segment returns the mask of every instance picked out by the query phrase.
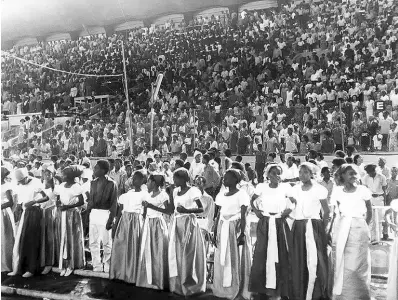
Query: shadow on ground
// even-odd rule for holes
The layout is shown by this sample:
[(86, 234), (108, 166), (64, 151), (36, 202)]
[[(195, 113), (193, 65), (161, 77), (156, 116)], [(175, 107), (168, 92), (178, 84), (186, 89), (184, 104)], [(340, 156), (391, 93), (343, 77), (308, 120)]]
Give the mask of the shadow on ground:
[[(95, 299), (113, 299), (117, 300), (132, 299), (142, 299), (146, 300), (155, 299), (159, 300), (182, 299), (185, 298), (165, 291), (159, 291), (135, 287), (134, 285), (128, 284), (121, 282), (98, 278), (89, 278), (72, 275), (68, 277), (61, 277), (57, 274), (51, 273), (44, 276), (42, 275), (27, 279), (20, 277), (22, 276), (9, 277), (2, 273), (2, 286), (6, 286), (14, 288), (20, 288), (44, 292), (68, 295), (72, 297), (89, 297)], [(211, 290), (207, 293), (192, 297), (189, 299), (202, 299), (211, 300), (220, 299), (211, 295)]]

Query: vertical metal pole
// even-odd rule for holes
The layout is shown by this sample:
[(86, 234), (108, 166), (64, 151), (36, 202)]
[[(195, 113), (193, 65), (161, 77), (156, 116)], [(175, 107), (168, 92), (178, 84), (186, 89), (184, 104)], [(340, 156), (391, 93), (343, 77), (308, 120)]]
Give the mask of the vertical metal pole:
[(151, 85), (151, 96), (150, 105), (151, 109), (150, 124), (150, 145), (151, 149), (149, 150), (152, 150), (153, 144), (153, 135), (154, 111), (153, 105), (154, 103), (154, 94), (155, 90), (153, 82)]
[[(197, 146), (196, 145), (196, 129), (197, 131), (196, 124), (196, 116), (195, 112), (196, 110), (194, 107), (193, 112), (193, 122), (194, 126), (193, 129), (194, 127), (193, 140), (193, 149), (191, 150), (194, 150)], [(191, 152), (193, 153), (195, 151)]]
[(344, 140), (344, 133), (343, 124), (342, 111), (341, 102), (339, 99), (339, 105), (340, 121), (341, 134), (342, 142), (342, 151), (346, 150), (345, 149)]
[(128, 132), (130, 148), (130, 155), (134, 154), (133, 153), (133, 146), (131, 124), (131, 113), (129, 100), (128, 89), (127, 75), (126, 68), (125, 58), (124, 45), (123, 41), (121, 41), (122, 48), (123, 66), (125, 86), (125, 95), (127, 103), (127, 110), (126, 117), (128, 121), (128, 129), (127, 127)]

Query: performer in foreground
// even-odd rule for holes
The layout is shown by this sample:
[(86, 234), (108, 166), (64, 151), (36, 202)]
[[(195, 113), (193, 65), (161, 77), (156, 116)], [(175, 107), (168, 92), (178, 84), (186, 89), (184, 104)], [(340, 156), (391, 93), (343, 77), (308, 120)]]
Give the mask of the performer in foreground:
[(370, 259), (369, 245), (370, 239), (368, 226), (372, 219), (371, 194), (370, 190), (366, 187), (361, 185), (357, 185), (358, 175), (353, 166), (348, 164), (344, 164), (335, 172), (335, 179), (337, 186), (333, 191), (331, 197), (331, 202), (336, 204), (336, 224), (333, 245), (333, 252), (335, 264), (334, 269), (333, 299), (339, 300), (360, 299), (370, 299)]
[(224, 176), (224, 186), (229, 189), (223, 193), (219, 193), (216, 199), (216, 206), (219, 211), (218, 216), (218, 223), (215, 228), (214, 234), (215, 238), (216, 246), (214, 258), (214, 270), (213, 293), (216, 297), (231, 299), (250, 299), (250, 294), (248, 290), (249, 278), (251, 263), (251, 252), (249, 242), (249, 229), (246, 223), (246, 219), (247, 209), (250, 203), (250, 198), (246, 192), (237, 188), (238, 183), (241, 181), (242, 176), (240, 170), (228, 169)]
[[(89, 216), (89, 238), (90, 248), (93, 266), (93, 271), (109, 273), (109, 268), (112, 246), (111, 231), (117, 211), (117, 187), (115, 182), (107, 176), (110, 168), (109, 162), (105, 160), (99, 160), (94, 168), (94, 176), (97, 178), (91, 182), (90, 192), (89, 195), (87, 209)], [(103, 256), (101, 262), (100, 249), (100, 245), (101, 241), (103, 245)]]
[(167, 259), (168, 243), (168, 227), (162, 214), (168, 214), (169, 198), (168, 194), (162, 189), (165, 184), (165, 175), (156, 173), (149, 176), (148, 185), (148, 190), (151, 196), (142, 202), (145, 218), (142, 231), (139, 254), (137, 277), (136, 282), (137, 286), (162, 290), (168, 286), (168, 263)]
[[(327, 296), (327, 251), (326, 253), (327, 240), (325, 229), (329, 219), (329, 207), (326, 199), (328, 194), (327, 189), (316, 182), (313, 177), (316, 173), (316, 165), (306, 162), (300, 165), (299, 170), (299, 175), (300, 183), (293, 187), (292, 195), (295, 200), (296, 206), (291, 215), (294, 219), (291, 232), (291, 243), (289, 243), (289, 254), (291, 262), (291, 268), (290, 277), (291, 283), (289, 295), (289, 299), (295, 300), (314, 299), (321, 299)], [(321, 209), (323, 212), (323, 220), (320, 215)]]
[(45, 202), (49, 199), (43, 191), (43, 186), (39, 179), (29, 176), (27, 168), (20, 168), (15, 170), (15, 178), (18, 184), (18, 188), (17, 192), (19, 205), (22, 206), (23, 211), (16, 235), (13, 251), (13, 271), (7, 275), (10, 276), (14, 276), (21, 272), (25, 278), (32, 277), (35, 273), (39, 271), (40, 263), (41, 231), (42, 215), (42, 211), (39, 204)]
[(204, 241), (201, 232), (200, 228), (196, 221), (196, 214), (203, 212), (203, 207), (200, 201), (201, 193), (196, 187), (191, 187), (187, 185), (190, 179), (187, 170), (182, 167), (174, 171), (173, 180), (176, 187), (174, 190), (170, 208), (174, 211), (173, 219), (171, 224), (168, 257), (169, 265), (170, 291), (181, 295), (188, 296), (202, 292), (205, 292), (206, 286), (206, 261)]
[(133, 187), (130, 191), (120, 196), (119, 201), (119, 215), (121, 212), (121, 217), (117, 227), (113, 243), (111, 263), (110, 274), (110, 279), (118, 279), (130, 283), (135, 283), (137, 276), (140, 239), (143, 222), (142, 211), (143, 213), (142, 205), (144, 201), (148, 201), (150, 196), (147, 191), (141, 189), (145, 179), (145, 175), (140, 171), (136, 171), (133, 175), (132, 183)]
[(255, 299), (280, 299), (280, 297), (288, 297), (289, 287), (288, 280), (289, 274), (288, 250), (287, 245), (290, 229), (286, 221), (286, 217), (291, 213), (294, 207), (289, 199), (292, 194), (292, 188), (290, 184), (281, 182), (282, 169), (276, 162), (268, 165), (264, 173), (264, 178), (268, 179), (268, 182), (258, 184), (251, 201), (251, 206), (253, 211), (259, 219), (257, 226), (257, 241), (256, 241), (250, 278), (249, 291), (256, 293)]
[(14, 204), (14, 199), (11, 184), (7, 181), (7, 177), (10, 175), (10, 171), (6, 167), (1, 167), (1, 229), (1, 243), (2, 247), (1, 252), (1, 272), (8, 272), (12, 271), (12, 256), (14, 243), (15, 233), (15, 227), (14, 216), (12, 210), (11, 210)]

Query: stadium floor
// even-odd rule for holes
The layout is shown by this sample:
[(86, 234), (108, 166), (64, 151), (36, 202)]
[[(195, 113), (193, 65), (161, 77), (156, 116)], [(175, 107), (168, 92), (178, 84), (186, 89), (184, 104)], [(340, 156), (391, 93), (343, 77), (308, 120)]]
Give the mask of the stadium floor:
[[(165, 300), (184, 299), (184, 298), (168, 292), (151, 290), (150, 289), (138, 288), (132, 285), (121, 282), (116, 282), (105, 279), (72, 275), (66, 278), (53, 273), (43, 276), (39, 276), (27, 279), (20, 277), (8, 277), (2, 274), (2, 299), (6, 295), (11, 295), (11, 299), (32, 299), (25, 297), (30, 297), (46, 299), (66, 299), (70, 300), (79, 299), (102, 299), (106, 300), (110, 299), (119, 300), (130, 299)], [(386, 280), (372, 278), (371, 288), (373, 300), (386, 300)], [(194, 299), (212, 300), (221, 299), (211, 295), (210, 289), (207, 293), (189, 298)]]

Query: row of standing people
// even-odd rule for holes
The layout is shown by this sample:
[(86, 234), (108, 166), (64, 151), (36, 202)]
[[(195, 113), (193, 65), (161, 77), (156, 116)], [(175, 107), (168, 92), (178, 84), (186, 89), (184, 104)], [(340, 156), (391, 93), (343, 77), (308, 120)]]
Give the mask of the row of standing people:
[[(117, 198), (117, 189), (114, 181), (108, 178), (109, 165), (108, 161), (99, 161), (94, 169), (95, 180), (91, 183), (90, 192), (85, 195), (80, 185), (74, 182), (79, 173), (71, 166), (63, 170), (63, 184), (49, 186), (50, 192), (43, 188), (39, 180), (28, 176), (25, 169), (16, 169), (15, 177), (20, 186), (17, 191), (19, 203), (23, 203), (23, 213), (16, 231), (9, 208), (5, 208), (10, 221), (1, 223), (12, 226), (3, 226), (5, 239), (3, 245), (13, 245), (12, 255), (4, 256), (11, 251), (3, 251), (4, 265), (14, 275), (22, 271), (25, 277), (30, 277), (42, 266), (47, 266), (42, 273), (48, 272), (50, 267), (58, 263), (63, 270), (61, 275), (69, 275), (73, 270), (84, 267), (83, 230), (79, 208), (84, 202), (84, 197), (88, 197), (87, 209), (90, 216), (90, 249), (92, 253), (94, 270), (109, 272), (111, 279), (118, 279), (144, 287), (166, 289), (181, 295), (190, 295), (206, 291), (206, 259), (205, 242), (198, 221), (205, 208), (203, 198), (207, 193), (189, 185), (189, 174), (185, 168), (176, 169), (173, 177), (175, 189), (168, 194), (163, 190), (164, 176), (160, 174), (152, 174), (148, 181), (149, 194), (144, 184), (146, 178), (142, 172), (135, 172), (132, 179), (133, 189)], [(215, 200), (216, 214), (207, 216), (216, 220), (212, 241), (215, 245), (213, 294), (217, 296), (232, 299), (240, 297), (248, 300), (253, 292), (260, 299), (284, 297), (291, 299), (319, 299), (331, 297), (338, 299), (370, 299), (369, 231), (367, 226), (372, 218), (371, 195), (367, 188), (356, 184), (356, 170), (349, 165), (342, 165), (335, 175), (338, 185), (332, 193), (330, 204), (336, 211), (337, 219), (335, 225), (327, 224), (331, 221), (327, 199), (327, 190), (312, 179), (315, 172), (312, 163), (302, 163), (299, 172), (300, 183), (292, 187), (286, 183), (280, 183), (280, 176), (283, 171), (277, 164), (270, 164), (263, 173), (269, 182), (257, 185), (254, 191), (242, 179), (242, 170), (231, 168), (224, 173), (223, 186)], [(252, 210), (258, 218), (256, 246), (252, 257), (249, 236), (247, 210)], [(12, 200), (12, 191), (2, 186), (4, 199)], [(104, 243), (104, 255), (101, 262), (99, 254), (99, 241)], [(51, 197), (53, 205), (43, 208), (42, 203), (47, 203)], [(333, 236), (333, 248), (328, 241), (330, 232)], [(51, 168), (44, 171), (51, 180)], [(2, 168), (2, 181), (8, 174)], [(113, 227), (115, 230), (113, 240), (111, 234)], [(10, 232), (16, 232), (15, 240)], [(328, 256), (328, 250), (334, 254)], [(172, 218), (163, 217), (170, 214)]]

